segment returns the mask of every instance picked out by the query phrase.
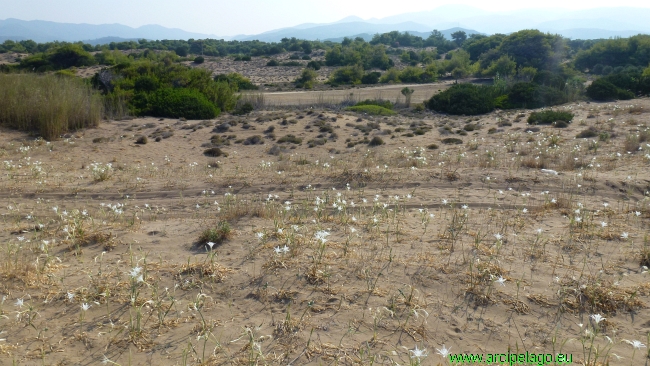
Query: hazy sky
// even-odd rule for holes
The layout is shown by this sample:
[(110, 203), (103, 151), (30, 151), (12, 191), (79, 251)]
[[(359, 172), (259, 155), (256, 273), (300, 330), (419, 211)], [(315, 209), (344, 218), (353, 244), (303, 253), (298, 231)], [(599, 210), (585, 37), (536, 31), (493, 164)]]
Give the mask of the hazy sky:
[[(47, 20), (61, 22), (98, 24), (107, 23), (119, 23), (134, 27), (149, 24), (155, 24), (197, 32), (222, 36), (228, 36), (238, 34), (254, 34), (269, 30), (310, 22), (320, 23), (333, 22), (351, 15), (355, 15), (365, 19), (373, 17), (379, 18), (402, 13), (434, 9), (444, 4), (460, 4), (452, 1), (410, 0), (403, 1), (387, 0), (215, 0), (87, 0), (0, 0), (0, 19), (15, 18), (26, 20)], [(619, 0), (613, 3), (609, 0), (545, 0), (538, 6), (575, 9), (614, 6), (650, 7), (647, 0)], [(517, 1), (503, 1), (467, 0), (460, 3), (494, 11), (536, 7), (535, 2)]]

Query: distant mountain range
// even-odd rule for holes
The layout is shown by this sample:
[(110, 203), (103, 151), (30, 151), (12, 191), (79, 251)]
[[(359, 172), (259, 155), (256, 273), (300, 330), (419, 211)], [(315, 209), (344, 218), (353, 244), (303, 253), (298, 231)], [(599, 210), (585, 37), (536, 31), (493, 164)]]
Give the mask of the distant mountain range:
[(17, 40), (31, 39), (37, 42), (62, 41), (72, 42), (110, 37), (125, 39), (158, 39), (221, 38), (217, 36), (190, 32), (175, 28), (168, 28), (158, 25), (147, 25), (135, 28), (119, 24), (103, 24), (99, 25), (63, 23), (39, 20), (27, 21), (12, 18), (0, 21), (0, 41), (8, 39)]
[(374, 18), (365, 20), (355, 16), (347, 17), (333, 23), (306, 23), (253, 35), (239, 35), (228, 37), (189, 32), (176, 28), (169, 28), (158, 25), (147, 25), (135, 28), (119, 24), (103, 24), (99, 25), (62, 23), (38, 20), (28, 21), (13, 19), (0, 20), (0, 42), (8, 39), (15, 40), (31, 39), (38, 42), (58, 41), (84, 41), (95, 44), (107, 43), (134, 39), (200, 39), (209, 38), (231, 40), (257, 40), (269, 42), (277, 42), (286, 37), (313, 40), (328, 40), (339, 41), (346, 37), (361, 37), (369, 40), (372, 35), (396, 30), (426, 37), (434, 28), (442, 31), (447, 37), (455, 30), (463, 30), (469, 34), (480, 32), (484, 34), (509, 33), (524, 29), (537, 29), (575, 39), (591, 39), (617, 37), (626, 37), (642, 33), (650, 34), (650, 8), (619, 7), (599, 8), (580, 10), (569, 10), (556, 8), (515, 10), (506, 12), (491, 12), (465, 5), (445, 5), (432, 10), (400, 14), (378, 19)]

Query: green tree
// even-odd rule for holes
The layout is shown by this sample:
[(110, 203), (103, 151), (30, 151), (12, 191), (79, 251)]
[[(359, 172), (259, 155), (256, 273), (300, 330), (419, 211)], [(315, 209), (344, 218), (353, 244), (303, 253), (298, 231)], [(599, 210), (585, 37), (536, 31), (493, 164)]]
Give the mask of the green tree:
[(485, 70), (483, 74), (489, 76), (493, 76), (498, 75), (502, 77), (508, 78), (514, 75), (517, 69), (517, 65), (511, 57), (503, 54), (500, 58), (492, 62), (489, 68)]
[(459, 30), (461, 31), (457, 31), (451, 34), (451, 36), (455, 44), (460, 48), (467, 39), (467, 35), (465, 31)]
[[(536, 30), (523, 30), (510, 34), (504, 38), (499, 48), (500, 54), (506, 54), (512, 57), (517, 65), (524, 67), (529, 66), (539, 69), (547, 69), (552, 68), (551, 62), (553, 59), (553, 49), (557, 42), (561, 41), (561, 37), (557, 36), (548, 35)], [(562, 52), (561, 48), (558, 52)]]
[(401, 89), (401, 94), (405, 96), (405, 104), (406, 106), (410, 106), (411, 97), (414, 92), (414, 89), (411, 89), (407, 87), (403, 87), (405, 88)]

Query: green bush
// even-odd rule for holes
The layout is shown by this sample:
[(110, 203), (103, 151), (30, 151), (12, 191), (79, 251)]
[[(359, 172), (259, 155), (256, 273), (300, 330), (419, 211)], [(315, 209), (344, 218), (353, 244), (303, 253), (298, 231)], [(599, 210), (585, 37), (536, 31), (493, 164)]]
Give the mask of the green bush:
[(308, 89), (312, 89), (317, 80), (318, 75), (313, 69), (308, 67), (303, 70), (300, 77), (295, 80), (296, 87)]
[(630, 99), (634, 98), (634, 94), (620, 88), (613, 84), (609, 81), (604, 78), (596, 80), (589, 85), (586, 90), (586, 95), (590, 98), (594, 100), (601, 101), (605, 101), (619, 99)]
[(297, 67), (302, 66), (302, 63), (301, 63), (297, 61), (287, 61), (289, 62), (284, 62), (280, 65), (283, 66)]
[(203, 56), (198, 56), (194, 59), (194, 63), (199, 64), (205, 63), (204, 62), (205, 60)]
[(90, 66), (96, 63), (95, 59), (90, 53), (86, 51), (78, 44), (68, 44), (52, 49), (45, 53), (41, 53), (29, 56), (21, 60), (20, 67), (27, 70), (41, 72), (65, 69), (72, 67)]
[(432, 97), (426, 102), (426, 106), (430, 109), (435, 111), (440, 112), (458, 115), (474, 115), (487, 113), (493, 110), (495, 106), (494, 101), (491, 96), (493, 92), (492, 88), (487, 86), (479, 86), (467, 83), (463, 83), (454, 85), (448, 89)]
[(374, 105), (382, 107), (391, 110), (394, 108), (393, 103), (387, 100), (378, 99), (372, 100), (370, 99), (366, 99), (368, 100), (361, 101), (355, 104), (355, 106), (372, 105)]
[(220, 110), (201, 93), (197, 90), (184, 88), (162, 88), (153, 93), (149, 99), (150, 111), (151, 115), (157, 117), (178, 118), (183, 117), (189, 119), (211, 119), (219, 116)]
[(363, 70), (359, 65), (353, 66), (343, 67), (338, 69), (330, 75), (329, 84), (357, 84), (361, 83), (361, 79), (363, 76)]
[(376, 84), (378, 83), (381, 76), (381, 73), (377, 72), (372, 72), (365, 74), (361, 79), (361, 83), (364, 84)]
[(26, 131), (34, 131), (44, 138), (49, 140), (58, 138), (62, 134), (68, 131), (97, 125), (102, 116), (103, 110), (103, 103), (100, 95), (89, 86), (77, 78), (48, 75), (24, 74), (0, 74), (0, 125)]
[(527, 120), (528, 124), (537, 125), (549, 125), (555, 122), (559, 122), (570, 123), (574, 116), (571, 112), (563, 111), (547, 110), (531, 113)]
[(281, 65), (279, 64), (281, 63), (274, 59), (272, 59), (266, 63), (266, 66), (273, 67)]
[(320, 61), (315, 61), (315, 60), (307, 63), (307, 67), (316, 70), (320, 70), (320, 69), (324, 64), (324, 63)]
[(376, 105), (357, 105), (359, 106), (354, 106), (346, 108), (347, 110), (359, 113), (365, 113), (371, 115), (391, 116), (396, 114), (395, 112), (389, 109)]
[[(207, 243), (212, 243), (212, 246), (222, 244), (226, 240), (230, 238), (231, 234), (231, 227), (227, 221), (221, 221), (213, 228), (207, 229), (202, 232), (198, 239), (198, 245), (210, 245)], [(209, 248), (212, 249), (212, 247)]]
[(300, 145), (302, 143), (302, 139), (295, 136), (296, 135), (289, 134), (277, 140), (277, 143), (291, 143)]
[(564, 93), (558, 89), (534, 83), (519, 82), (513, 85), (508, 92), (507, 99), (509, 108), (538, 108), (562, 104), (567, 102), (567, 99)]
[(244, 90), (258, 90), (259, 88), (257, 85), (253, 84), (249, 78), (247, 78), (240, 74), (235, 72), (236, 73), (222, 74), (216, 75), (214, 78), (215, 81), (224, 81), (235, 88), (237, 91)]

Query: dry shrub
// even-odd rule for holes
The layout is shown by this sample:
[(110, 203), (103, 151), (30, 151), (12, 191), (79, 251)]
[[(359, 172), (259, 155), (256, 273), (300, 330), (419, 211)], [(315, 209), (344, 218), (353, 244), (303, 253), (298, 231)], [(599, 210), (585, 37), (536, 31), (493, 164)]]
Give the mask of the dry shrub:
[(625, 288), (614, 285), (611, 281), (595, 277), (587, 277), (586, 280), (570, 279), (561, 282), (561, 288), (559, 292), (562, 304), (567, 308), (574, 311), (585, 311), (591, 313), (615, 314), (619, 311), (633, 311), (640, 308), (644, 308), (645, 304), (638, 297), (648, 292), (650, 286), (648, 283), (642, 285)]
[(525, 157), (521, 162), (521, 166), (532, 169), (546, 169), (550, 166), (549, 165), (548, 161), (543, 157), (538, 157), (530, 155), (531, 156), (525, 156)]
[(226, 278), (227, 274), (235, 272), (232, 268), (225, 267), (215, 262), (206, 262), (202, 263), (191, 263), (185, 264), (181, 266), (178, 272), (178, 276), (197, 275), (201, 277), (207, 277), (212, 279), (217, 282), (222, 282)]

